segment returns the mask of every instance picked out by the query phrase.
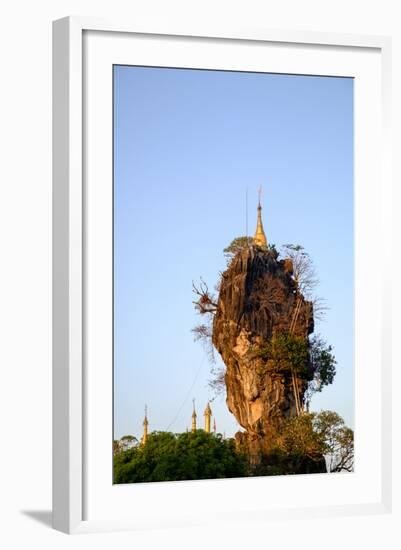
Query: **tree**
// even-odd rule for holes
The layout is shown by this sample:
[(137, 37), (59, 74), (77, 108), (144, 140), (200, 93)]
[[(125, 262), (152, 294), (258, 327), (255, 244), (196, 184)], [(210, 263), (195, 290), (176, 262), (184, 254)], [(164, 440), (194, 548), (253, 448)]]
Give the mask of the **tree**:
[(209, 386), (216, 396), (223, 395), (226, 389), (225, 377), (226, 371), (225, 367), (218, 366), (211, 369), (212, 378), (208, 382)]
[(138, 444), (138, 442), (137, 438), (131, 435), (126, 435), (120, 438), (121, 451), (122, 450), (124, 451)]
[(325, 449), (324, 435), (320, 432), (314, 429), (314, 424), (315, 414), (308, 413), (289, 419), (286, 423), (282, 432), (277, 439), (277, 448), (287, 455), (303, 457), (316, 461), (320, 460), (323, 456)]
[(316, 335), (309, 340), (289, 333), (277, 333), (254, 353), (263, 359), (265, 363), (264, 370), (277, 373), (294, 372), (295, 375), (299, 375), (309, 380), (300, 409), (303, 409), (306, 404), (307, 411), (314, 393), (321, 392), (323, 388), (333, 382), (336, 372), (336, 360), (332, 352), (332, 347), (327, 344), (320, 336)]
[(315, 296), (314, 292), (319, 282), (313, 262), (310, 256), (301, 245), (287, 244), (282, 247), (281, 255), (291, 260), (294, 280), (300, 293), (309, 301), (313, 303), (314, 317), (317, 319), (323, 319), (327, 308), (325, 300), (320, 297)]
[(192, 285), (193, 289), (193, 293), (198, 296), (197, 300), (193, 301), (195, 308), (200, 315), (213, 315), (217, 310), (217, 299), (215, 295), (209, 290), (208, 286), (201, 277), (199, 285), (196, 285), (193, 281)]
[[(234, 239), (223, 251), (225, 257), (228, 263), (241, 251), (252, 246), (255, 246), (253, 237), (246, 236), (242, 236)], [(276, 258), (280, 255), (276, 248), (274, 244), (269, 244), (266, 250)]]
[(137, 438), (131, 435), (125, 435), (118, 440), (114, 440), (113, 443), (113, 454), (115, 455), (127, 450), (128, 449), (138, 445), (138, 441)]
[(303, 457), (318, 462), (324, 455), (326, 458), (326, 467), (329, 472), (353, 471), (354, 455), (353, 430), (347, 427), (344, 421), (335, 411), (322, 411), (318, 413), (306, 413), (288, 420), (277, 438), (275, 448), (285, 456), (299, 459)]
[(314, 430), (324, 441), (325, 447), (324, 451), (327, 459), (328, 472), (353, 471), (354, 461), (354, 435), (353, 430), (346, 426), (344, 421), (338, 413), (331, 411), (323, 411), (314, 415), (313, 424)]
[(321, 392), (324, 387), (330, 384), (332, 384), (336, 373), (336, 366), (337, 362), (332, 352), (332, 346), (328, 345), (319, 335), (314, 335), (309, 342), (309, 353), (311, 369), (313, 373), (313, 377), (308, 384), (308, 386), (304, 396), (304, 402), (308, 410), (311, 399), (316, 392)]
[(308, 339), (288, 333), (278, 333), (266, 342), (264, 346), (258, 349), (254, 354), (261, 357), (265, 360), (266, 369), (277, 373), (294, 370), (296, 374), (305, 375), (310, 375), (309, 360), (309, 349)]
[(301, 245), (287, 244), (282, 246), (282, 254), (292, 261), (293, 275), (295, 281), (301, 294), (308, 296), (316, 287), (318, 283), (316, 272), (311, 259), (309, 255)]
[[(208, 286), (201, 277), (199, 285), (192, 282), (193, 293), (198, 297), (193, 303), (197, 312), (206, 320), (192, 329), (195, 341), (200, 341), (203, 345), (211, 363), (215, 362), (214, 348), (212, 342), (212, 330), (213, 318), (217, 310), (217, 299), (214, 293), (209, 290)], [(218, 291), (219, 287), (217, 284), (215, 290)]]
[(200, 324), (196, 326), (191, 330), (194, 336), (194, 340), (201, 342), (205, 350), (209, 360), (211, 364), (215, 363), (215, 358), (214, 347), (212, 343), (212, 319), (208, 318), (205, 323)]
[(224, 255), (228, 262), (240, 252), (244, 249), (250, 247), (253, 243), (253, 238), (248, 236), (242, 236), (234, 239), (223, 251)]
[(121, 444), (120, 440), (113, 440), (113, 455), (115, 456), (119, 454), (122, 451)]
[(236, 451), (233, 439), (225, 439), (219, 434), (211, 434), (198, 429), (197, 431), (178, 434), (174, 434), (170, 432), (154, 432), (150, 434), (145, 445), (133, 448), (121, 453), (114, 458), (114, 483), (130, 483), (160, 481), (168, 481), (241, 477), (246, 476), (246, 459)]

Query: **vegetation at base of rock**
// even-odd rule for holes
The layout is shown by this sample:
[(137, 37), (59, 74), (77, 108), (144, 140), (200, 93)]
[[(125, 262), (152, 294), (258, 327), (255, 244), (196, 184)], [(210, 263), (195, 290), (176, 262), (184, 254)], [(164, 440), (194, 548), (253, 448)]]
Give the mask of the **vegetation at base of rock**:
[(334, 411), (322, 411), (318, 413), (305, 413), (287, 420), (282, 431), (277, 437), (274, 451), (282, 456), (299, 463), (303, 460), (319, 462), (324, 455), (327, 459), (327, 468), (329, 472), (340, 471), (353, 471), (354, 443), (353, 431), (345, 425), (344, 420)]
[(318, 473), (327, 473), (326, 462), (322, 454), (319, 459), (315, 460), (297, 454), (293, 455), (284, 452), (274, 447), (267, 455), (263, 455), (259, 464), (255, 465), (251, 471), (251, 477), (265, 476), (288, 475)]
[(266, 475), (279, 475), (353, 471), (354, 455), (354, 435), (352, 430), (346, 426), (343, 419), (336, 413), (332, 411), (322, 411), (318, 413), (304, 413), (300, 416), (291, 418), (287, 420), (282, 430), (278, 433), (269, 453), (263, 456), (261, 462), (251, 469), (251, 475), (255, 476)]
[(346, 426), (343, 419), (334, 411), (322, 411), (318, 413), (307, 413), (288, 419), (281, 430), (275, 434), (274, 441), (269, 452), (263, 456), (259, 464), (252, 464), (243, 449), (238, 448), (233, 439), (225, 439), (219, 434), (211, 434), (201, 430), (179, 434), (168, 432), (154, 432), (150, 434), (145, 445), (138, 444), (127, 450), (120, 450), (114, 457), (114, 484), (131, 483), (260, 476), (352, 471), (354, 456), (354, 435), (352, 430)]
[(347, 471), (349, 472), (353, 471), (354, 461), (354, 434), (353, 430), (346, 426), (344, 421), (340, 415), (333, 411), (324, 411), (313, 415), (312, 421), (314, 430), (321, 435), (324, 441), (324, 453), (327, 458), (328, 471), (333, 472)]
[(300, 457), (316, 461), (320, 461), (326, 450), (324, 434), (322, 432), (315, 429), (314, 423), (315, 413), (307, 413), (287, 420), (284, 427), (283, 431), (278, 435), (276, 443), (276, 449), (289, 456)]
[(243, 477), (247, 475), (246, 458), (236, 451), (234, 439), (225, 439), (219, 434), (211, 434), (201, 430), (177, 434), (166, 432), (154, 432), (148, 435), (147, 443), (122, 452), (114, 456), (114, 484), (148, 482)]

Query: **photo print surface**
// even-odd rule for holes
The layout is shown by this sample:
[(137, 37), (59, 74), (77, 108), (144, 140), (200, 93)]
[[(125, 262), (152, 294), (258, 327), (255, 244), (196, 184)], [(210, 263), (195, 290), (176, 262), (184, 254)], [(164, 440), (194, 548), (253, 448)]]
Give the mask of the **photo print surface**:
[(113, 211), (114, 389), (113, 482), (119, 484), (297, 474), (352, 473), (354, 466), (353, 305), (353, 79), (347, 78), (128, 66), (113, 67)]

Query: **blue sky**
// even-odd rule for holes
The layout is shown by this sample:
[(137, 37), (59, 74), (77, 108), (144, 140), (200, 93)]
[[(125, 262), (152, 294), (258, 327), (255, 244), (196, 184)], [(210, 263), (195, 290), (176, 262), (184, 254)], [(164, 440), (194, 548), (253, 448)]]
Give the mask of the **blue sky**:
[[(208, 386), (210, 366), (201, 345), (193, 341), (191, 328), (200, 321), (193, 308), (192, 282), (201, 276), (212, 288), (225, 264), (223, 250), (235, 237), (245, 234), (245, 195), (248, 188), (249, 233), (253, 234), (256, 223), (257, 189), (263, 184), (263, 219), (268, 240), (278, 247), (286, 243), (302, 244), (312, 257), (320, 279), (318, 294), (326, 299), (329, 307), (325, 321), (317, 323), (316, 329), (333, 347), (338, 362), (335, 382), (312, 400), (312, 410), (331, 409), (340, 413), (349, 425), (353, 424), (353, 80), (345, 78), (116, 66), (114, 70), (114, 405), (115, 438), (126, 434), (141, 435), (144, 406), (147, 402), (150, 430), (184, 431), (190, 425), (193, 396), (196, 400), (199, 423), (203, 423), (203, 411), (208, 399), (214, 397)], [(233, 435), (240, 427), (227, 409), (224, 398), (217, 398), (211, 404), (219, 432)]]

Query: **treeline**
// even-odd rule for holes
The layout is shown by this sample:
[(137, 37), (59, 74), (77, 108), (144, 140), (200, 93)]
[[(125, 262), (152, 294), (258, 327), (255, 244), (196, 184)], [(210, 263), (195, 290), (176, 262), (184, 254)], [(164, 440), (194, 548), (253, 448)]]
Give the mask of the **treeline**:
[[(283, 475), (314, 472), (313, 464), (318, 465), (324, 455), (328, 472), (352, 471), (354, 455), (353, 432), (336, 412), (323, 411), (319, 413), (306, 413), (288, 420), (283, 429), (277, 436), (270, 452), (257, 467), (252, 466), (247, 455), (238, 450), (234, 439), (224, 439), (221, 434), (207, 433), (202, 430), (177, 434), (169, 432), (154, 432), (149, 434), (146, 444), (142, 445), (132, 436), (125, 436), (122, 445), (121, 440), (114, 445), (114, 484), (129, 483), (246, 477), (264, 475)], [(124, 449), (124, 445), (131, 447)]]

